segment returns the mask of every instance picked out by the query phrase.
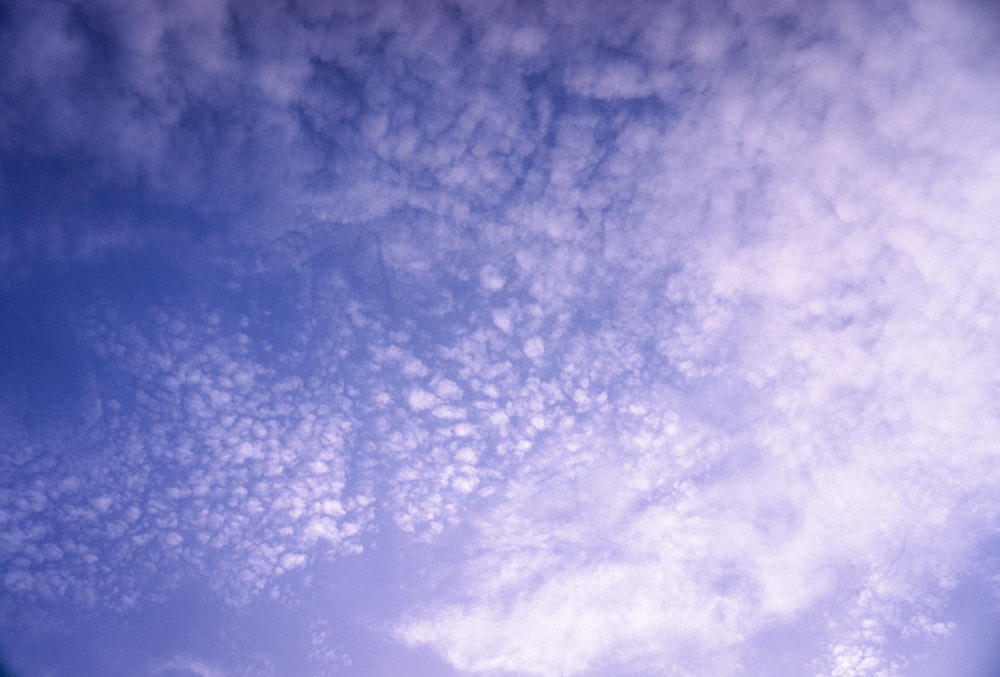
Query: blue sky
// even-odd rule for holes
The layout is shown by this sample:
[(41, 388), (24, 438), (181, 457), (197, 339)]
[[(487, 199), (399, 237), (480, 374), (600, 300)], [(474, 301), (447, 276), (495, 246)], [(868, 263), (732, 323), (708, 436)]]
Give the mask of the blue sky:
[(1000, 340), (1000, 10), (989, 2), (427, 2), (12, 1), (0, 10), (0, 650), (16, 676), (235, 677), (358, 675), (980, 677), (1000, 671)]

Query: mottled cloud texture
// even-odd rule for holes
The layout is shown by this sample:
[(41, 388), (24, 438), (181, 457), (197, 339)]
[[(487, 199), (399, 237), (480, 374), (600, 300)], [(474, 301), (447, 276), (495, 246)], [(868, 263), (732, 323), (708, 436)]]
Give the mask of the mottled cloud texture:
[[(828, 677), (991, 674), (1000, 570), (997, 529), (1000, 512), (1000, 12), (988, 2), (536, 2), (94, 2), (13, 2), (0, 11), (0, 244), (8, 365), (0, 369), (0, 581), (6, 630), (40, 613), (128, 612), (167, 600), (185, 581), (198, 580), (231, 609), (269, 600), (291, 608), (323, 590), (376, 581), (354, 609), (311, 607), (304, 674), (375, 674), (358, 627), (396, 651), (431, 652), (439, 674), (554, 675), (814, 675)], [(241, 663), (184, 648), (149, 658), (144, 674), (288, 674), (287, 656), (254, 656)]]

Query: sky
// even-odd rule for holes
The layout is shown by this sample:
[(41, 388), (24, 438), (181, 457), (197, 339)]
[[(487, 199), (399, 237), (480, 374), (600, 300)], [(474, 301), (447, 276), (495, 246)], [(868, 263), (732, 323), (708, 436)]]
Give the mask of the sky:
[(1000, 24), (1000, 5), (986, 0), (759, 1), (11, 0), (0, 4), (0, 649), (5, 677), (565, 676), (984, 677), (1000, 674)]

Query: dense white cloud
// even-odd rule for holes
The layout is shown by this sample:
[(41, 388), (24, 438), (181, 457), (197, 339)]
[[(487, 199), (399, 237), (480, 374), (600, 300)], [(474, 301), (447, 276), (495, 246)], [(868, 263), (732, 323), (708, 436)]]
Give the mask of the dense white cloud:
[[(703, 444), (727, 449), (712, 469), (680, 472), (690, 497), (643, 499), (624, 521), (631, 529), (605, 530), (606, 503), (592, 513), (581, 493), (616, 504), (634, 491), (627, 482), (611, 480), (605, 464), (628, 466), (640, 450), (635, 442), (604, 446), (602, 463), (567, 497), (534, 475), (526, 484), (545, 488), (521, 505), (508, 501), (480, 526), (486, 536), (517, 518), (519, 548), (486, 540), (485, 566), (468, 581), (465, 597), (399, 630), (408, 641), (432, 643), (464, 669), (570, 675), (615, 656), (624, 664), (663, 656), (662, 638), (677, 633), (707, 651), (737, 648), (714, 674), (735, 673), (754, 633), (774, 622), (788, 622), (819, 604), (853, 614), (833, 623), (829, 674), (898, 674), (907, 659), (890, 659), (882, 626), (910, 606), (936, 605), (975, 538), (995, 520), (995, 379), (990, 375), (998, 357), (990, 342), (998, 244), (980, 198), (992, 174), (975, 169), (963, 182), (959, 164), (998, 146), (995, 129), (979, 126), (981, 101), (997, 97), (996, 79), (976, 80), (981, 94), (966, 98), (954, 85), (958, 45), (935, 45), (934, 30), (907, 30), (893, 39), (894, 62), (866, 65), (882, 38), (839, 15), (804, 18), (850, 45), (819, 41), (809, 48), (750, 57), (747, 73), (725, 73), (721, 86), (678, 123), (685, 131), (652, 138), (691, 156), (684, 169), (661, 165), (638, 185), (669, 187), (675, 173), (686, 189), (703, 182), (712, 206), (701, 229), (671, 234), (684, 211), (651, 222), (635, 267), (611, 283), (621, 292), (638, 283), (641, 314), (627, 316), (636, 335), (652, 323), (658, 348), (684, 379), (683, 419), (710, 425)], [(914, 104), (910, 89), (885, 85), (910, 67), (910, 52), (926, 62), (919, 77), (931, 91), (954, 91), (954, 99)], [(661, 300), (651, 299), (643, 255), (650, 270), (679, 259), (682, 267), (663, 287)], [(850, 579), (877, 602), (870, 619), (836, 592)], [(698, 672), (705, 656), (678, 652), (674, 670)], [(759, 166), (756, 195), (727, 179)], [(922, 113), (925, 121), (886, 127), (881, 116)], [(655, 249), (656, 238), (662, 238), (688, 249), (683, 255)], [(632, 612), (635, 599), (657, 599), (653, 614)], [(564, 535), (581, 533), (570, 554), (553, 545)], [(507, 570), (518, 571), (502, 595), (491, 586)], [(563, 510), (550, 517), (538, 507), (554, 494)], [(928, 147), (943, 155), (925, 170), (919, 168)], [(758, 27), (746, 37), (764, 47), (772, 40)], [(976, 130), (966, 138), (941, 138), (940, 130)], [(588, 614), (598, 613), (599, 638), (587, 632)], [(637, 236), (626, 223), (615, 223), (619, 239)], [(532, 533), (544, 534), (541, 555), (530, 547)], [(655, 452), (669, 459), (677, 447), (661, 442)], [(607, 560), (588, 562), (588, 545)], [(876, 117), (857, 117), (866, 106)], [(979, 507), (967, 511), (970, 493)]]

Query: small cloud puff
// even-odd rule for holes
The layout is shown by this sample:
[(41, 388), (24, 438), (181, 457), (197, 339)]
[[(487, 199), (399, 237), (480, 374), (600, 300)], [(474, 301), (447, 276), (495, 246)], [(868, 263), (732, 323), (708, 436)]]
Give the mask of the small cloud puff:
[(535, 336), (528, 339), (525, 343), (523, 349), (525, 355), (531, 360), (536, 361), (540, 359), (545, 353), (545, 342), (540, 336)]

